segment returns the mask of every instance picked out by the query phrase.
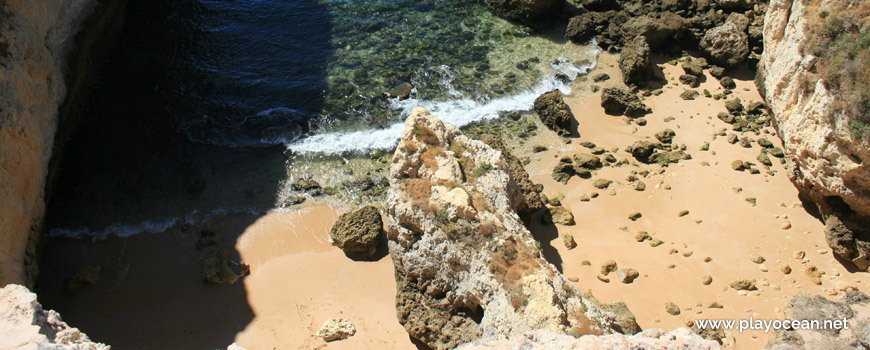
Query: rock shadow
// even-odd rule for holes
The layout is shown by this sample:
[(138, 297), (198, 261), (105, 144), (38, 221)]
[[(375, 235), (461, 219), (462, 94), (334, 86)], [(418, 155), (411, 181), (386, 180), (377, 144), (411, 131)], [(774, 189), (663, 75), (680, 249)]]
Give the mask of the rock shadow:
[(545, 224), (541, 221), (547, 209), (542, 209), (533, 215), (531, 220), (533, 224), (530, 226), (530, 230), (535, 240), (540, 243), (540, 248), (544, 257), (549, 263), (553, 264), (561, 274), (563, 271), (563, 261), (560, 254), (556, 248), (554, 247), (552, 242), (558, 242), (559, 234), (557, 226), (553, 224)]

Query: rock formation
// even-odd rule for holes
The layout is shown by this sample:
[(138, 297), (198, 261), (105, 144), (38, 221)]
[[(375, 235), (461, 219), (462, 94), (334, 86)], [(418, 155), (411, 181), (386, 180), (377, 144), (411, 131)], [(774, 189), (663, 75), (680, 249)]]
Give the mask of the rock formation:
[(561, 136), (571, 136), (571, 122), (573, 116), (568, 106), (564, 101), (562, 92), (559, 90), (553, 90), (538, 96), (534, 102), (534, 109), (538, 114), (543, 124), (552, 130), (556, 132)]
[(63, 322), (59, 314), (52, 310), (44, 310), (37, 300), (36, 295), (21, 285), (10, 284), (0, 289), (0, 349), (41, 349), (64, 350), (107, 350), (111, 348), (104, 344), (92, 342), (87, 335)]
[(44, 187), (56, 129), (58, 107), (64, 97), (63, 58), (70, 45), (73, 32), (82, 16), (93, 0), (60, 0), (51, 2), (30, 0), (7, 0), (0, 3), (0, 46), (6, 48), (0, 54), (0, 185), (0, 267), (0, 286), (12, 283), (33, 285), (37, 271), (37, 241), (41, 230), (44, 208)]
[(625, 84), (643, 83), (653, 76), (650, 72), (650, 47), (643, 36), (637, 36), (626, 45), (622, 51), (619, 58), (619, 65), (623, 75), (623, 80)]
[(380, 213), (378, 209), (372, 206), (367, 206), (362, 208), (342, 215), (337, 221), (330, 231), (329, 236), (329, 240), (331, 244), (343, 250), (348, 257), (357, 258), (370, 259), (374, 257), (382, 240), (382, 231), (383, 225)]
[(469, 139), (453, 126), (442, 122), (422, 108), (417, 108), (405, 122), (406, 127), (390, 167), (390, 186), (387, 196), (388, 207), (386, 215), (390, 254), (394, 264), (397, 287), (396, 309), (399, 320), (411, 336), (434, 349), (450, 349), (481, 337), (518, 334), (540, 328), (557, 333), (575, 335), (612, 333), (616, 325), (616, 316), (584, 296), (545, 259), (515, 211), (525, 205), (526, 197), (512, 174), (502, 153), (480, 141)]
[(785, 309), (785, 319), (794, 320), (817, 320), (821, 322), (827, 320), (847, 323), (845, 329), (841, 323), (839, 329), (799, 329), (803, 327), (794, 327), (787, 329), (776, 330), (765, 348), (783, 350), (812, 349), (865, 349), (870, 347), (870, 312), (867, 306), (870, 302), (870, 297), (859, 291), (850, 291), (838, 302), (831, 301), (821, 296), (810, 296), (802, 293), (790, 300)]
[(685, 328), (680, 328), (671, 332), (667, 333), (659, 329), (651, 329), (632, 336), (617, 334), (599, 336), (587, 335), (577, 338), (542, 330), (531, 331), (505, 339), (497, 337), (484, 338), (459, 347), (458, 350), (478, 350), (491, 349), (514, 350), (526, 349), (545, 350), (639, 349), (659, 350), (672, 349), (690, 349), (705, 350), (720, 349), (720, 345), (716, 341), (706, 340)]
[[(789, 177), (803, 195), (818, 204), (824, 216), (835, 215), (848, 225), (867, 227), (867, 221), (870, 216), (870, 168), (864, 161), (870, 158), (870, 142), (865, 138), (853, 138), (850, 133), (849, 118), (828, 115), (835, 102), (835, 96), (830, 92), (821, 78), (812, 71), (819, 58), (803, 51), (801, 46), (807, 39), (806, 32), (811, 13), (804, 2), (792, 0), (774, 0), (770, 3), (764, 26), (764, 39), (765, 53), (759, 68), (757, 83), (773, 113), (776, 127), (783, 142)], [(839, 247), (832, 246), (836, 252)]]
[(732, 22), (729, 22), (707, 31), (700, 44), (700, 49), (713, 63), (727, 67), (734, 67), (744, 62), (749, 53), (749, 40), (745, 31)]

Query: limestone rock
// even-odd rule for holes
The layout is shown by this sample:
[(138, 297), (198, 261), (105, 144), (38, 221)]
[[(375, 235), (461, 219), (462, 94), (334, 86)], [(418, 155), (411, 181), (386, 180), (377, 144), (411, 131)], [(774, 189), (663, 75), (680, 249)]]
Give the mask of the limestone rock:
[[(802, 50), (802, 45), (807, 41), (806, 32), (809, 23), (817, 19), (805, 2), (790, 0), (771, 0), (764, 21), (764, 54), (756, 82), (776, 122), (778, 134), (783, 141), (786, 173), (804, 196), (819, 205), (824, 216), (834, 212), (866, 218), (870, 217), (870, 161), (870, 143), (852, 138), (849, 127), (841, 122), (849, 117), (828, 118), (835, 101), (835, 97), (811, 67), (816, 64), (817, 58)], [(842, 120), (832, 124), (831, 119)]]
[(739, 290), (756, 290), (756, 279), (739, 279), (731, 282), (730, 285), (732, 289)]
[[(342, 249), (348, 257), (370, 259), (374, 257), (381, 242), (382, 238), (382, 230), (383, 224), (379, 210), (372, 206), (367, 206), (362, 208), (342, 215), (336, 222), (330, 231), (329, 236), (329, 240), (332, 245)], [(455, 194), (445, 190), (445, 197), (454, 195)]]
[(699, 46), (704, 54), (715, 64), (727, 67), (734, 67), (743, 62), (749, 54), (748, 37), (746, 33), (739, 28), (736, 24), (729, 22), (708, 30), (701, 41)]
[(852, 262), (860, 271), (866, 271), (870, 265), (870, 232), (866, 229), (851, 223), (848, 226), (835, 215), (831, 215), (826, 219), (825, 232), (825, 237), (834, 254), (842, 260)]
[(847, 322), (848, 330), (834, 329), (821, 329), (805, 330), (798, 327), (786, 330), (776, 330), (770, 338), (766, 348), (771, 349), (793, 349), (797, 348), (816, 349), (845, 349), (866, 348), (870, 341), (870, 313), (867, 308), (870, 297), (859, 291), (850, 291), (838, 302), (831, 301), (819, 295), (811, 296), (805, 293), (798, 294), (788, 302), (784, 310), (786, 319), (805, 320), (835, 320)]
[(619, 65), (623, 75), (623, 80), (625, 84), (632, 84), (645, 82), (651, 77), (650, 66), (650, 48), (643, 36), (637, 36), (624, 47), (619, 57)]
[(505, 338), (494, 336), (486, 337), (474, 342), (463, 345), (457, 350), (487, 350), (492, 349), (515, 350), (527, 349), (544, 350), (576, 350), (599, 349), (647, 349), (654, 350), (677, 349), (686, 349), (709, 350), (720, 349), (720, 345), (714, 341), (706, 340), (686, 328), (680, 328), (667, 333), (659, 329), (650, 329), (631, 336), (619, 334), (601, 335), (587, 335), (577, 338), (543, 330), (535, 330)]
[[(516, 209), (524, 205), (525, 198), (507, 169), (507, 163), (501, 153), (482, 142), (470, 139), (453, 126), (442, 122), (422, 108), (417, 108), (406, 121), (406, 127), (391, 163), (386, 215), (390, 255), (394, 265), (397, 288), (396, 304), (398, 320), (413, 338), (434, 349), (451, 349), (485, 335), (511, 336), (539, 328), (579, 336), (589, 332), (610, 332), (614, 329), (615, 316), (581, 294), (577, 288), (544, 259), (533, 238), (516, 213)], [(452, 202), (439, 195), (449, 186), (462, 190), (470, 200), (468, 205)], [(489, 164), (486, 173), (473, 172), (481, 164)], [(432, 155), (438, 162), (423, 162)]]
[(635, 269), (622, 269), (617, 272), (617, 276), (618, 276), (620, 281), (625, 284), (629, 284), (633, 282), (638, 276), (639, 278), (639, 272)]
[(349, 320), (341, 318), (329, 318), (317, 332), (316, 335), (327, 342), (346, 339), (351, 336), (355, 335), (356, 331), (355, 327)]
[(680, 308), (675, 304), (671, 302), (669, 302), (665, 304), (665, 308), (666, 312), (672, 315), (679, 315), (681, 312)]
[(634, 94), (623, 88), (613, 87), (603, 89), (601, 97), (601, 105), (605, 110), (606, 113), (613, 115), (624, 115), (633, 118), (638, 118), (651, 113), (651, 109), (647, 106)]
[(109, 350), (110, 346), (100, 343), (92, 342), (87, 335), (63, 322), (59, 314), (52, 310), (44, 310), (37, 300), (37, 296), (21, 285), (10, 284), (0, 289), (0, 349), (41, 349), (64, 350)]
[(544, 125), (556, 132), (561, 136), (571, 136), (571, 121), (573, 117), (568, 106), (564, 101), (563, 96), (560, 90), (552, 90), (537, 97), (534, 102), (534, 108)]
[[(0, 184), (0, 286), (13, 283), (34, 287), (38, 275), (37, 248), (44, 216), (46, 179), (58, 128), (58, 112), (66, 96), (65, 74), (69, 69), (66, 59), (76, 37), (76, 30), (96, 1), (88, 0), (56, 0), (49, 2), (22, 0), (8, 0), (0, 2), (0, 48), (0, 130)], [(57, 135), (59, 140), (69, 135)]]
[(482, 141), (491, 147), (501, 152), (507, 162), (509, 175), (516, 181), (525, 198), (524, 205), (517, 208), (517, 213), (526, 221), (534, 213), (543, 208), (544, 204), (541, 198), (541, 187), (531, 181), (520, 159), (513, 155), (508, 148), (498, 137), (488, 134), (481, 136)]
[(575, 225), (574, 217), (570, 210), (561, 206), (549, 208), (545, 214), (547, 218), (545, 221), (556, 224), (568, 226), (572, 226)]

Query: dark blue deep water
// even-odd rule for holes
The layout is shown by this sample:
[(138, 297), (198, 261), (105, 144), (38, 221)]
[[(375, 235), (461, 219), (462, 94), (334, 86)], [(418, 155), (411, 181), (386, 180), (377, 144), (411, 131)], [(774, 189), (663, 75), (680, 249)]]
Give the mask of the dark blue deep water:
[[(276, 204), (278, 192), (287, 187), (288, 169), (300, 169), (298, 154), (342, 154), (375, 149), (390, 150), (402, 131), (401, 120), (416, 106), (424, 106), (443, 119), (460, 126), (477, 120), (498, 118), (502, 111), (529, 110), (536, 95), (555, 88), (570, 89), (557, 74), (573, 78), (595, 62), (593, 49), (564, 42), (561, 32), (537, 32), (495, 17), (476, 0), (261, 0), (257, 1), (169, 0), (128, 0), (123, 18), (106, 57), (97, 63), (97, 73), (88, 102), (82, 107), (74, 135), (64, 141), (57, 181), (52, 187), (47, 218), (49, 232), (111, 231), (117, 233), (135, 231), (194, 213), (237, 208), (268, 209)], [(402, 85), (413, 87), (409, 100), (385, 98), (384, 93)]]

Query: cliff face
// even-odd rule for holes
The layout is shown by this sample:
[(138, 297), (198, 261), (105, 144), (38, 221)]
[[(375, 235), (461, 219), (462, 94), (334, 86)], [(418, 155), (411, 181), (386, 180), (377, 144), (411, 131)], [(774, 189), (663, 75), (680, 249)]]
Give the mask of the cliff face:
[(36, 295), (23, 286), (11, 284), (0, 289), (0, 333), (0, 348), (7, 349), (95, 350), (107, 350), (111, 348), (104, 344), (92, 342), (87, 335), (65, 323), (57, 312), (50, 310), (44, 310), (37, 300)]
[[(772, 0), (769, 5), (764, 28), (764, 53), (758, 83), (774, 114), (777, 127), (784, 144), (790, 178), (801, 192), (819, 205), (826, 216), (833, 213), (846, 216), (870, 217), (870, 167), (862, 161), (870, 159), (870, 146), (865, 139), (851, 137), (847, 118), (832, 118), (830, 114), (834, 101), (834, 96), (825, 86), (824, 82), (813, 71), (819, 58), (802, 52), (801, 45), (807, 41), (806, 30), (812, 11), (808, 11), (806, 1), (792, 0)], [(814, 1), (809, 4), (815, 6), (824, 1)]]
[(399, 320), (412, 337), (435, 349), (449, 349), (484, 336), (509, 335), (537, 329), (572, 335), (611, 333), (619, 329), (638, 329), (627, 309), (617, 315), (609, 308), (582, 294), (552, 265), (544, 259), (530, 232), (526, 229), (515, 210), (525, 207), (526, 196), (509, 171), (509, 164), (499, 151), (480, 141), (470, 139), (455, 128), (418, 107), (406, 122), (406, 128), (393, 159), (388, 197), (387, 222), (390, 255), (394, 263), (397, 285), (397, 312)]
[(32, 285), (36, 274), (36, 249), (44, 211), (44, 186), (56, 130), (58, 107), (64, 98), (63, 59), (71, 45), (74, 32), (92, 0), (8, 0), (0, 3), (0, 101), (0, 286), (12, 283)]

